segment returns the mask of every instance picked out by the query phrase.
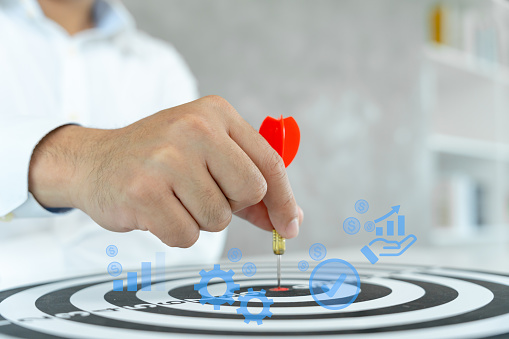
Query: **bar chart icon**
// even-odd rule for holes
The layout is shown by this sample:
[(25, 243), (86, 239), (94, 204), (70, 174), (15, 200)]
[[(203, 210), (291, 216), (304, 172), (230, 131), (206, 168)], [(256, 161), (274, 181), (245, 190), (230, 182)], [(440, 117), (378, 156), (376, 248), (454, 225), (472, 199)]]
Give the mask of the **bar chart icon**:
[[(405, 234), (405, 216), (403, 215), (398, 215), (397, 235), (400, 236), (404, 236)], [(389, 236), (394, 236), (395, 234), (395, 228), (394, 221), (390, 220), (389, 219), (386, 223), (386, 235)], [(376, 229), (376, 236), (384, 236), (384, 227), (382, 226), (377, 226)]]
[[(141, 262), (141, 272), (127, 272), (127, 291), (132, 292), (138, 291), (138, 273), (140, 273), (141, 291), (152, 291), (152, 262)], [(155, 266), (156, 274), (164, 274), (165, 268), (165, 252), (156, 252), (156, 257)], [(113, 280), (113, 291), (117, 291), (119, 292), (124, 291), (124, 279)], [(155, 286), (155, 290), (163, 291), (165, 287), (164, 283), (160, 283)]]

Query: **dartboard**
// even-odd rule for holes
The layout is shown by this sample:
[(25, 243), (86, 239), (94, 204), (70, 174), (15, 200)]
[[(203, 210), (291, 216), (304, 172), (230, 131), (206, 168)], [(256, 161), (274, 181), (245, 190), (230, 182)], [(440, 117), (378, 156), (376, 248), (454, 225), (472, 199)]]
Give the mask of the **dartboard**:
[[(197, 338), (212, 336), (231, 338), (248, 336), (253, 338), (270, 336), (292, 338), (325, 336), (330, 337), (415, 338), (509, 337), (509, 276), (492, 273), (439, 267), (351, 263), (357, 270), (360, 282), (358, 292), (352, 303), (341, 309), (328, 309), (318, 304), (312, 294), (310, 276), (318, 263), (311, 264), (307, 270), (300, 270), (297, 262), (283, 261), (282, 290), (272, 290), (276, 283), (275, 262), (256, 262), (256, 274), (250, 277), (244, 275), (240, 264), (228, 262), (209, 267), (190, 266), (171, 268), (153, 275), (150, 291), (142, 290), (140, 281), (137, 291), (114, 291), (111, 277), (105, 274), (87, 276), (16, 288), (0, 292), (0, 335), (24, 338), (84, 338), (151, 338), (168, 337)], [(220, 305), (204, 302), (199, 283), (213, 297), (229, 295), (231, 300)], [(222, 272), (232, 272), (233, 282), (218, 278), (203, 280), (203, 272), (212, 272), (219, 267)], [(241, 309), (253, 315), (267, 313), (262, 321), (250, 321)]]

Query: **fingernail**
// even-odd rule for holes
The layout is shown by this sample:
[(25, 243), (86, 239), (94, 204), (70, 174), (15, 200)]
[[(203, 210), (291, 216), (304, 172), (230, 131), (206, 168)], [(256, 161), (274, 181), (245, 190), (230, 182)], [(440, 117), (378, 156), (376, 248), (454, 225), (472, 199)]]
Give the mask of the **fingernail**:
[(292, 238), (297, 236), (299, 232), (299, 217), (295, 218), (288, 224), (286, 228), (287, 238)]

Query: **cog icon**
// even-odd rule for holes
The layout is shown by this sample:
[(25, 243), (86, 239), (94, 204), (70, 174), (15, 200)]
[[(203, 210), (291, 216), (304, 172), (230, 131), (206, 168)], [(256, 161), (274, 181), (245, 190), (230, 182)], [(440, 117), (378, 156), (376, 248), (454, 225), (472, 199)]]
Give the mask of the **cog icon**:
[[(230, 305), (234, 304), (234, 299), (232, 298), (233, 292), (240, 289), (240, 285), (234, 283), (233, 278), (234, 273), (231, 269), (227, 272), (220, 269), (220, 264), (215, 264), (213, 269), (209, 271), (201, 270), (199, 274), (202, 276), (200, 283), (194, 285), (194, 290), (199, 292), (201, 296), (200, 303), (203, 305), (207, 303), (214, 305), (214, 310), (219, 310), (221, 305), (228, 303)], [(225, 293), (221, 296), (213, 296), (209, 293), (208, 288), (208, 284), (212, 278), (218, 278), (223, 279), (226, 284), (226, 289)]]
[[(254, 292), (252, 288), (248, 288), (248, 294), (238, 297), (238, 299), (241, 303), (239, 308), (237, 309), (237, 313), (243, 314), (245, 318), (244, 322), (248, 324), (252, 321), (256, 321), (258, 325), (262, 325), (262, 320), (267, 317), (271, 317), (273, 313), (270, 310), (270, 306), (275, 302), (271, 299), (269, 299), (265, 296), (266, 292), (263, 288), (260, 292)], [(257, 314), (250, 313), (247, 307), (248, 302), (253, 299), (258, 299), (263, 303), (263, 308), (261, 312)]]

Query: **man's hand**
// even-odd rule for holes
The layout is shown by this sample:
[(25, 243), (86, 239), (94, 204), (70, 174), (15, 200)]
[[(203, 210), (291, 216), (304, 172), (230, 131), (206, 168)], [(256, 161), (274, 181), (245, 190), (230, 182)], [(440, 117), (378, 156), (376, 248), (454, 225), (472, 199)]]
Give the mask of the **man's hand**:
[(34, 151), (30, 165), (29, 188), (36, 199), (45, 207), (74, 207), (82, 210), (104, 228), (114, 231), (149, 230), (169, 246), (189, 247), (197, 241), (200, 230), (215, 232), (223, 230), (229, 224), (233, 213), (270, 232), (274, 228), (285, 238), (296, 237), (303, 215), (295, 201), (288, 179), (283, 161), (262, 136), (243, 119), (228, 102), (218, 96), (208, 96), (187, 104), (159, 112), (124, 128), (113, 130), (91, 129), (73, 125), (64, 126), (52, 132), (41, 141)]

